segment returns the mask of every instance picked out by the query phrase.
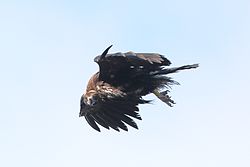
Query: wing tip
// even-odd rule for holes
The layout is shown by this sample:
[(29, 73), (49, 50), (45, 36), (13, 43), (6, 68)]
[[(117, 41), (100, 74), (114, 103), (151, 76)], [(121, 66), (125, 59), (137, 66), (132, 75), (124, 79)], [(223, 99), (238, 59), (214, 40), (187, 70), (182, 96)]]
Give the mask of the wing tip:
[(103, 57), (104, 59), (107, 54), (109, 50), (113, 45), (110, 45), (109, 47), (105, 49), (101, 55), (97, 56), (94, 58), (94, 62), (99, 63), (99, 61), (103, 59)]
[(99, 132), (101, 132), (100, 129), (94, 120), (94, 119), (90, 114), (86, 114), (85, 117), (86, 120), (89, 125), (94, 129)]

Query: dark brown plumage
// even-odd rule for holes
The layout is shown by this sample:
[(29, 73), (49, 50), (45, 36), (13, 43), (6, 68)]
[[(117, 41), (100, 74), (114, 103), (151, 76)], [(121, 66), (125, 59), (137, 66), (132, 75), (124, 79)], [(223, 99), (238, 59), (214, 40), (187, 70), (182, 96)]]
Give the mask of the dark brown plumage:
[(82, 95), (80, 103), (81, 103), (81, 107), (79, 116), (84, 116), (90, 126), (96, 130), (100, 131), (98, 124), (107, 129), (111, 128), (118, 131), (121, 129), (128, 131), (126, 124), (138, 129), (137, 125), (132, 118), (141, 120), (139, 113), (138, 105), (148, 103), (151, 102), (141, 97), (151, 93), (154, 93), (157, 97), (170, 106), (171, 106), (175, 103), (168, 94), (170, 85), (179, 84), (171, 78), (166, 76), (167, 74), (174, 73), (181, 70), (189, 69), (198, 67), (198, 64), (188, 65), (172, 68), (164, 68), (172, 63), (162, 55), (154, 53), (136, 53), (132, 52), (122, 53), (107, 54), (112, 45), (99, 56), (95, 57), (94, 61), (99, 65), (100, 69), (97, 73), (92, 76), (87, 85), (86, 93)]

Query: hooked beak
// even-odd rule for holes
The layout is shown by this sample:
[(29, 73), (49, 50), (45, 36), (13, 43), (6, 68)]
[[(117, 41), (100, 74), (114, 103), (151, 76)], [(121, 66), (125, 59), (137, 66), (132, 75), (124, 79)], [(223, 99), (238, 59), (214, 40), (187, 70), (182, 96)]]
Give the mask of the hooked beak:
[(83, 112), (84, 111), (80, 110), (79, 117), (80, 117), (84, 116)]
[(98, 102), (94, 99), (90, 99), (92, 98), (88, 99), (87, 103), (85, 104), (86, 103), (81, 104), (80, 110), (79, 117), (85, 116), (86, 112), (86, 110), (91, 110), (95, 109), (93, 108), (97, 103)]

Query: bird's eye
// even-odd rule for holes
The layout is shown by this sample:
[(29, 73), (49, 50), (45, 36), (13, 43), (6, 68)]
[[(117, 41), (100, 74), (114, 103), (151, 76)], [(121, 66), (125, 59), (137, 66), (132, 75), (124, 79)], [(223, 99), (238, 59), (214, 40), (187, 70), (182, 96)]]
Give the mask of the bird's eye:
[(83, 101), (85, 102), (82, 102), (89, 106), (93, 106), (97, 104), (98, 100), (99, 99), (95, 96), (89, 96), (88, 98), (88, 96), (84, 98)]
[(80, 105), (82, 109), (86, 104), (84, 102), (84, 95), (83, 95), (80, 100)]
[(94, 98), (89, 99), (89, 103), (88, 101), (89, 105), (93, 106), (97, 104), (97, 100)]

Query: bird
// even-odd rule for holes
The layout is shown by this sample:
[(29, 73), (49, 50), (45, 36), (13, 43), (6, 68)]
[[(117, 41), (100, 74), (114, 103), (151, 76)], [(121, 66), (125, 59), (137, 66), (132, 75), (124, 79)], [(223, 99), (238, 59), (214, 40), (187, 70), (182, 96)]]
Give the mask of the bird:
[(99, 132), (101, 131), (99, 126), (108, 129), (113, 129), (119, 132), (120, 130), (128, 131), (128, 125), (136, 129), (139, 129), (134, 119), (142, 120), (139, 111), (138, 104), (144, 104), (151, 103), (152, 100), (146, 100), (142, 97), (152, 93), (163, 102), (172, 107), (175, 103), (169, 94), (172, 85), (178, 85), (179, 83), (167, 75), (183, 70), (197, 68), (199, 64), (186, 65), (177, 67), (167, 68), (172, 63), (164, 56), (157, 53), (135, 53), (131, 51), (124, 53), (119, 52), (108, 54), (108, 50), (113, 46), (111, 45), (100, 55), (96, 56), (94, 60), (99, 66), (99, 71), (92, 76), (88, 82), (86, 90), (80, 99), (80, 110), (79, 117), (84, 117), (89, 125), (94, 129)]

